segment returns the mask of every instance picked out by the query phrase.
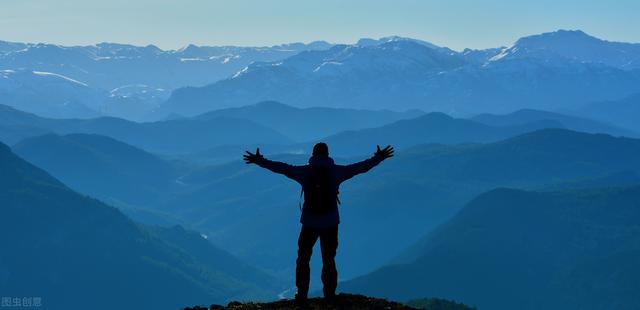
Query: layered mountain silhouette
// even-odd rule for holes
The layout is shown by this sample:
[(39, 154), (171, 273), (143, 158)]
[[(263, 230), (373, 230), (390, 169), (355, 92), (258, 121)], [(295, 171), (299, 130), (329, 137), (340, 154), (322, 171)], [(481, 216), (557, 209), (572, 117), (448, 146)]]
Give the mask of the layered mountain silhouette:
[(608, 124), (619, 124), (625, 127), (621, 122), (611, 121), (596, 121), (590, 118), (585, 118), (539, 110), (523, 109), (505, 115), (487, 114), (478, 115), (470, 119), (484, 124), (494, 126), (511, 126), (520, 125), (543, 121), (555, 121), (560, 123), (564, 127), (572, 130), (590, 133), (606, 133), (615, 136), (637, 137), (638, 133), (631, 130)]
[(290, 139), (277, 131), (258, 124), (249, 120), (224, 117), (220, 117), (203, 120), (192, 120), (180, 119), (143, 123), (139, 123), (118, 118), (104, 117), (92, 119), (56, 119), (42, 118), (35, 115), (16, 110), (7, 106), (0, 106), (0, 117), (4, 120), (1, 126), (7, 128), (6, 132), (0, 133), (0, 138), (9, 143), (14, 143), (35, 134), (50, 133), (64, 134), (75, 133), (80, 133), (104, 135), (153, 152), (168, 154), (180, 154), (206, 150), (214, 146), (235, 143), (265, 143), (282, 144), (293, 143)]
[[(403, 119), (387, 124), (371, 128), (357, 129), (358, 123), (349, 121), (337, 115), (350, 110), (324, 108), (298, 109), (273, 103), (262, 103), (255, 106), (219, 110), (226, 115), (230, 111), (236, 112), (230, 115), (236, 117), (245, 117), (264, 125), (272, 126), (289, 136), (316, 136), (308, 142), (288, 145), (270, 145), (266, 144), (232, 145), (217, 146), (205, 151), (191, 154), (188, 160), (220, 163), (226, 160), (233, 160), (238, 153), (261, 146), (278, 153), (307, 154), (316, 142), (323, 141), (329, 143), (333, 155), (344, 157), (368, 154), (372, 145), (385, 141), (393, 141), (396, 148), (402, 149), (426, 143), (453, 144), (491, 142), (544, 128), (562, 128), (594, 133), (605, 133), (618, 136), (638, 137), (638, 133), (592, 120), (550, 112), (531, 110), (522, 110), (511, 114), (503, 115), (484, 114), (468, 119), (454, 118), (442, 113), (433, 112), (412, 118)], [(334, 119), (337, 124), (336, 128), (353, 128), (318, 139), (318, 134), (329, 131), (326, 127), (327, 122), (333, 124), (329, 119)], [(364, 120), (373, 113), (384, 115), (389, 112), (358, 111), (357, 116)], [(257, 110), (262, 112), (258, 118), (248, 112)], [(283, 115), (284, 119), (277, 124), (275, 114)], [(300, 111), (326, 116), (313, 117)], [(213, 115), (219, 116), (216, 111), (202, 116)], [(341, 127), (341, 120), (345, 121)]]
[(82, 193), (102, 199), (115, 199), (133, 204), (144, 205), (155, 204), (162, 200), (173, 187), (179, 187), (175, 180), (183, 174), (185, 169), (178, 163), (168, 161), (129, 145), (105, 136), (82, 134), (73, 134), (62, 136), (49, 134), (24, 140), (13, 147), (14, 152), (28, 161), (44, 169), (74, 189)]
[[(487, 125), (471, 120), (454, 118), (445, 114), (436, 112), (411, 119), (398, 121), (384, 126), (359, 130), (342, 132), (322, 139), (334, 149), (334, 153), (343, 156), (354, 156), (367, 153), (370, 149), (380, 141), (393, 141), (396, 148), (402, 149), (426, 143), (441, 144), (481, 143), (492, 142), (544, 128), (564, 128), (563, 124), (554, 120), (546, 119), (539, 119), (507, 126), (495, 126)], [(311, 145), (306, 148), (310, 149)]]
[(44, 307), (55, 309), (84, 309), (89, 305), (96, 309), (122, 308), (122, 301), (127, 300), (126, 308), (176, 308), (186, 305), (215, 301), (224, 302), (230, 299), (271, 298), (278, 287), (277, 280), (241, 262), (226, 252), (217, 248), (199, 234), (176, 227), (170, 229), (147, 227), (132, 222), (119, 211), (96, 200), (74, 192), (42, 170), (17, 157), (6, 145), (0, 143), (0, 217), (6, 221), (0, 227), (0, 240), (7, 250), (0, 251), (0, 289), (5, 296), (39, 296)]
[(640, 126), (636, 116), (640, 115), (640, 93), (638, 93), (621, 99), (615, 100), (608, 100), (590, 103), (574, 112), (575, 114), (594, 119), (614, 124), (635, 130), (636, 132), (640, 131)]
[(273, 101), (266, 101), (251, 105), (235, 108), (215, 110), (195, 117), (195, 119), (202, 120), (213, 119), (221, 117), (226, 117), (250, 120), (259, 124), (278, 131), (298, 142), (304, 142), (338, 133), (347, 130), (354, 130), (382, 126), (400, 120), (414, 118), (425, 113), (418, 110), (412, 110), (404, 112), (346, 109), (337, 109), (317, 107), (303, 109)]
[[(459, 146), (423, 146), (410, 149), (380, 171), (343, 190), (343, 200), (347, 202), (343, 216), (365, 213), (345, 229), (354, 231), (354, 240), (345, 239), (360, 248), (356, 253), (377, 253), (382, 259), (410, 244), (410, 236), (417, 237), (451, 215), (468, 199), (495, 186), (511, 185), (538, 188), (547, 184), (550, 179), (562, 186), (581, 187), (618, 180), (622, 184), (634, 183), (637, 169), (637, 140), (597, 135), (588, 135), (560, 130), (549, 130), (523, 136), (495, 144)], [(295, 184), (260, 174), (237, 163), (196, 170), (184, 176), (185, 170), (145, 152), (105, 137), (89, 135), (46, 136), (28, 140), (15, 146), (16, 151), (53, 173), (76, 189), (103, 198), (146, 207), (147, 211), (167, 215), (163, 222), (198, 223), (196, 227), (210, 235), (218, 235), (219, 242), (253, 263), (272, 269), (286, 268), (289, 244), (278, 236), (296, 228), (298, 215), (294, 207), (297, 203)], [(395, 217), (398, 223), (416, 223), (396, 230), (397, 234), (382, 238), (384, 231), (380, 230), (380, 239), (369, 239), (360, 230), (369, 224), (390, 219)], [(355, 265), (350, 270), (364, 270), (374, 267), (377, 262), (361, 263), (350, 255), (349, 261)], [(149, 214), (131, 214), (146, 222), (157, 222), (158, 218), (148, 218)], [(283, 160), (304, 163), (306, 156), (287, 156)], [(179, 169), (181, 173), (179, 180), (174, 173), (159, 173)], [(375, 246), (375, 240), (389, 243), (386, 247)], [(130, 156), (132, 162), (141, 164), (127, 165), (122, 162)], [(148, 180), (151, 170), (158, 171), (153, 180)], [(406, 236), (404, 242), (394, 241), (398, 235)], [(269, 228), (273, 222), (281, 223), (280, 228)], [(263, 241), (253, 242), (258, 231)], [(227, 231), (230, 235), (219, 235), (218, 231)], [(566, 164), (570, 159), (581, 164)], [(165, 200), (159, 209), (156, 201)], [(337, 159), (346, 163), (353, 160)], [(84, 177), (93, 177), (89, 183)], [(41, 153), (49, 149), (46, 156)]]
[[(341, 230), (341, 244), (350, 252), (337, 255), (338, 263), (344, 270), (343, 276), (348, 277), (362, 273), (386, 262), (424, 234), (453, 215), (469, 200), (485, 191), (504, 186), (528, 189), (557, 184), (575, 183), (573, 188), (588, 187), (591, 180), (628, 172), (636, 174), (640, 171), (640, 140), (582, 133), (559, 129), (546, 129), (493, 143), (455, 146), (437, 145), (422, 145), (399, 152), (393, 160), (341, 189), (341, 217), (344, 224)], [(160, 210), (173, 214), (182, 221), (193, 223), (197, 229), (211, 236), (213, 240), (253, 264), (273, 270), (287, 270), (291, 265), (290, 257), (295, 257), (295, 235), (289, 232), (297, 230), (299, 189), (294, 183), (259, 171), (238, 161), (197, 171), (181, 179), (184, 183), (200, 186), (195, 191), (179, 195), (162, 206)], [(305, 163), (308, 157), (304, 155), (282, 155), (269, 158), (300, 164)], [(360, 158), (336, 158), (338, 163), (350, 163)]]
[(441, 113), (430, 113), (426, 115), (419, 111), (398, 112), (324, 108), (301, 109), (274, 102), (264, 102), (245, 107), (217, 110), (192, 118), (180, 118), (159, 122), (139, 123), (116, 118), (104, 117), (84, 120), (72, 119), (50, 119), (19, 111), (7, 106), (0, 106), (1, 125), (0, 140), (12, 144), (27, 138), (50, 133), (62, 135), (76, 133), (104, 135), (155, 153), (184, 156), (187, 160), (219, 163), (237, 158), (237, 154), (249, 148), (265, 146), (282, 153), (307, 153), (314, 142), (320, 139), (330, 142), (338, 155), (345, 156), (368, 154), (370, 146), (383, 141), (394, 141), (397, 147), (404, 148), (423, 143), (439, 143), (448, 144), (490, 142), (542, 128), (565, 128), (590, 132), (600, 132), (615, 135), (636, 136), (634, 132), (594, 121), (547, 112), (526, 110), (507, 115), (483, 115), (470, 119), (456, 119)]
[(497, 189), (481, 195), (469, 203), (455, 217), (420, 241), (401, 259), (405, 262), (384, 267), (368, 275), (343, 283), (340, 287), (345, 291), (362, 293), (391, 298), (404, 299), (423, 294), (436, 295), (463, 301), (481, 308), (496, 309), (634, 309), (640, 305), (640, 300), (637, 295), (638, 285), (634, 280), (640, 273), (636, 260), (639, 253), (640, 230), (637, 223), (640, 216), (640, 187), (593, 189), (544, 193), (507, 189)]
[[(139, 220), (160, 224), (170, 221), (171, 215), (157, 213), (158, 205), (172, 204), (189, 196), (197, 197), (201, 192), (216, 191), (209, 185), (221, 177), (219, 170), (232, 175), (244, 168), (233, 165), (200, 168), (189, 163), (165, 159), (132, 145), (104, 136), (93, 134), (73, 134), (65, 135), (48, 134), (26, 139), (14, 145), (15, 152), (54, 175), (76, 190), (105, 200), (125, 210)], [(440, 113), (432, 113), (412, 119), (403, 120), (379, 127), (345, 132), (324, 138), (330, 145), (332, 154), (339, 157), (359, 156), (371, 152), (371, 147), (380, 141), (395, 141), (394, 145), (402, 150), (426, 143), (437, 143), (451, 145), (463, 143), (485, 143), (511, 137), (540, 128), (565, 127), (564, 123), (584, 129), (617, 131), (599, 123), (537, 111), (533, 117), (519, 117), (521, 113), (505, 116), (491, 116), (504, 121), (495, 122), (497, 126), (489, 126), (472, 120), (456, 119)], [(317, 109), (297, 109), (275, 103), (264, 103), (242, 109), (221, 110), (219, 115), (203, 114), (202, 118), (173, 120), (164, 123), (183, 123), (185, 132), (183, 137), (177, 135), (174, 125), (166, 125), (166, 130), (153, 123), (140, 124), (116, 119), (76, 120), (49, 120), (6, 108), (6, 125), (17, 130), (33, 125), (33, 131), (25, 130), (25, 136), (49, 129), (61, 132), (72, 131), (89, 132), (96, 131), (133, 142), (156, 151), (155, 146), (162, 147), (162, 139), (168, 143), (172, 141), (171, 133), (179, 143), (190, 143), (185, 147), (172, 152), (189, 151), (189, 145), (196, 147), (229, 141), (228, 136), (224, 141), (214, 140), (216, 133), (209, 133), (204, 128), (202, 133), (189, 136), (187, 132), (190, 123), (215, 122), (225, 117), (245, 117), (253, 121), (271, 125), (277, 112), (283, 110), (298, 114), (301, 120), (311, 122), (319, 117), (312, 112)], [(276, 145), (243, 143), (239, 137), (233, 145), (224, 145), (208, 149), (197, 154), (208, 160), (235, 160), (245, 149), (260, 146), (275, 152), (308, 153), (313, 143)], [(385, 115), (384, 120), (399, 114), (381, 112), (345, 110), (366, 119), (367, 115)], [(344, 110), (324, 108), (326, 121), (331, 116), (338, 114)], [(126, 135), (127, 130), (142, 131), (137, 134)], [(293, 126), (299, 121), (293, 121), (282, 127)], [(303, 156), (294, 160), (303, 162), (307, 159)], [(444, 150), (449, 148), (433, 146), (433, 149)], [(313, 125), (309, 125), (309, 132), (313, 132)], [(239, 182), (236, 187), (244, 187)], [(189, 207), (194, 203), (185, 203)]]
[[(272, 300), (291, 296), (301, 202), (299, 184), (243, 164), (240, 154), (259, 147), (268, 158), (300, 165), (307, 163), (314, 143), (324, 141), (337, 164), (354, 163), (372, 155), (378, 145), (392, 144), (398, 150), (395, 158), (340, 188), (341, 213), (340, 248), (337, 258), (342, 291), (377, 297), (341, 294), (334, 308), (383, 308), (470, 309), (454, 300), (485, 309), (640, 309), (638, 258), (640, 254), (640, 130), (640, 44), (605, 41), (580, 31), (561, 30), (522, 38), (510, 46), (459, 52), (421, 40), (392, 36), (378, 39), (364, 38), (353, 44), (334, 44), (321, 41), (262, 47), (213, 47), (190, 45), (176, 51), (112, 43), (85, 46), (0, 42), (0, 220), (0, 295), (13, 297), (40, 296), (44, 308), (61, 309), (161, 309), (201, 305), (216, 309), (294, 308), (293, 300)], [(311, 291), (319, 292), (318, 255), (314, 259)], [(329, 306), (319, 299), (311, 299), (311, 309)]]
[[(188, 159), (194, 161), (205, 161), (213, 159), (218, 159), (217, 163), (236, 159), (237, 155), (247, 149), (254, 149), (261, 146), (278, 153), (301, 154), (308, 154), (316, 142), (323, 141), (329, 144), (333, 155), (342, 157), (357, 156), (370, 153), (371, 147), (382, 141), (393, 141), (396, 148), (403, 149), (426, 143), (453, 144), (491, 142), (544, 128), (567, 128), (564, 123), (552, 118), (548, 119), (541, 118), (508, 126), (498, 126), (486, 125), (473, 120), (454, 118), (442, 113), (433, 112), (413, 118), (403, 119), (372, 128), (357, 129), (358, 124), (345, 121), (344, 128), (350, 129), (319, 138), (318, 134), (307, 142), (284, 145), (245, 144), (217, 146), (205, 151), (189, 155)], [(298, 132), (304, 135), (304, 128), (313, 128), (318, 126), (318, 130), (312, 131), (317, 133), (330, 131), (322, 128), (330, 121), (328, 116), (325, 120), (314, 121), (315, 117), (300, 117), (305, 123)], [(299, 122), (282, 121), (280, 125), (273, 125), (297, 137), (294, 127), (284, 128)], [(589, 127), (595, 132), (609, 129), (605, 125)], [(337, 114), (343, 110), (323, 108), (330, 115)], [(635, 135), (628, 131), (611, 129), (610, 133), (626, 133), (630, 136)], [(382, 112), (362, 111), (357, 114), (378, 113)], [(335, 117), (337, 122), (343, 118)], [(568, 121), (568, 125), (575, 125)], [(310, 111), (316, 109), (304, 109)]]

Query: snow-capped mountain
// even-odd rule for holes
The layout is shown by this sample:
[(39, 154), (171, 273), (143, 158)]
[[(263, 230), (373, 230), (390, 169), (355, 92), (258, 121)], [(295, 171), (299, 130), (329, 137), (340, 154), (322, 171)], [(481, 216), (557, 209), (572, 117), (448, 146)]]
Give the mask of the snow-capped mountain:
[[(274, 100), (299, 107), (319, 106), (351, 108), (439, 111), (458, 116), (482, 113), (506, 113), (525, 108), (548, 110), (574, 110), (589, 102), (617, 99), (640, 92), (640, 44), (612, 42), (590, 36), (581, 31), (561, 30), (522, 38), (509, 47), (457, 52), (422, 40), (394, 36), (377, 39), (362, 39), (352, 45), (334, 45), (321, 41), (306, 44), (296, 43), (268, 47), (200, 46), (190, 45), (178, 50), (165, 51), (152, 45), (141, 47), (123, 44), (103, 43), (97, 45), (67, 47), (55, 45), (0, 42), (0, 70), (12, 70), (16, 72), (46, 72), (62, 81), (91, 89), (94, 95), (45, 96), (35, 100), (26, 95), (40, 92), (40, 79), (20, 79), (22, 93), (9, 91), (13, 78), (5, 77), (3, 97), (6, 103), (31, 112), (54, 117), (83, 115), (75, 112), (67, 115), (53, 107), (81, 104), (96, 113), (138, 120), (161, 119), (169, 115), (190, 116), (221, 108), (241, 106), (269, 100)], [(67, 98), (91, 98), (89, 102)], [(21, 108), (13, 102), (22, 102)]]
[(430, 79), (439, 74), (463, 67), (466, 63), (461, 56), (444, 52), (410, 40), (392, 40), (386, 43), (367, 45), (337, 45), (328, 50), (303, 52), (279, 62), (255, 63), (246, 67), (231, 78), (200, 88), (185, 88), (174, 91), (166, 106), (171, 111), (179, 114), (194, 115), (210, 110), (212, 106), (227, 107), (248, 104), (268, 98), (302, 107), (319, 106), (361, 108), (380, 108), (379, 101), (397, 102), (386, 107), (398, 109), (408, 108), (404, 101), (416, 95), (424, 93), (424, 81)]
[(398, 36), (386, 36), (388, 37), (383, 37), (379, 39), (363, 38), (357, 41), (356, 45), (362, 47), (366, 47), (375, 46), (391, 42), (406, 41), (416, 43), (432, 49), (437, 50), (443, 53), (450, 54), (455, 54), (456, 52), (446, 47), (442, 47), (426, 41), (422, 40), (404, 37)]
[[(294, 43), (268, 47), (241, 47), (229, 46), (215, 47), (190, 45), (178, 50), (163, 50), (153, 45), (143, 46), (109, 43), (102, 43), (90, 46), (64, 46), (49, 44), (39, 44), (17, 43), (0, 41), (0, 70), (11, 70), (15, 72), (49, 72), (51, 76), (64, 77), (68, 81), (80, 81), (83, 85), (103, 95), (81, 103), (101, 114), (136, 119), (140, 119), (161, 102), (168, 98), (170, 91), (178, 87), (205, 85), (230, 76), (255, 61), (277, 61), (304, 51), (330, 48), (331, 44), (319, 40), (308, 44)], [(65, 111), (58, 111), (52, 107), (70, 104), (65, 96), (63, 101), (56, 101), (60, 96), (44, 97), (26, 106), (26, 98), (21, 98), (25, 93), (4, 93), (5, 103), (39, 114), (52, 117), (82, 117), (83, 113), (78, 114)], [(25, 89), (30, 89), (36, 93), (43, 93), (40, 89), (48, 86), (39, 84), (41, 80), (20, 78), (18, 83)]]
[(391, 37), (378, 40), (364, 39), (353, 45), (338, 45), (328, 50), (304, 52), (281, 61), (255, 63), (244, 68), (232, 77), (204, 87), (192, 87), (175, 90), (163, 108), (165, 112), (193, 115), (217, 108), (239, 106), (265, 100), (275, 100), (297, 106), (321, 106), (400, 110), (413, 108), (459, 115), (483, 113), (505, 113), (524, 108), (552, 110), (571, 108), (590, 101), (623, 97), (640, 90), (640, 70), (633, 65), (640, 54), (636, 44), (610, 42), (593, 38), (579, 31), (559, 31), (520, 39), (511, 48), (479, 50), (466, 50), (459, 53), (421, 41), (397, 37)]
[(10, 105), (18, 109), (50, 117), (57, 118), (69, 117), (74, 118), (82, 118), (99, 116), (97, 103), (101, 103), (106, 92), (90, 87), (85, 83), (57, 73), (41, 71), (22, 70), (0, 70), (0, 102)]
[(501, 48), (477, 49), (468, 49), (470, 48), (464, 49), (461, 53), (462, 55), (468, 62), (476, 64), (484, 64), (497, 55), (503, 51), (506, 47), (499, 47)]
[(513, 46), (504, 49), (498, 54), (491, 58), (490, 61), (499, 61), (533, 59), (551, 64), (563, 64), (568, 62), (587, 63), (612, 67), (625, 70), (640, 69), (640, 44), (604, 41), (589, 35), (579, 30), (574, 31), (560, 30), (559, 31), (530, 36), (519, 39)]
[(1, 55), (16, 51), (26, 48), (27, 44), (21, 43), (2, 41), (0, 41), (0, 55)]
[(179, 50), (163, 50), (153, 45), (143, 46), (109, 43), (102, 43), (91, 46), (64, 46), (49, 44), (29, 44), (0, 42), (0, 69), (12, 69), (23, 68), (40, 71), (54, 72), (85, 82), (93, 87), (109, 90), (126, 85), (144, 84), (159, 88), (172, 89), (177, 87), (205, 85), (230, 76), (244, 67), (255, 61), (273, 61), (280, 60), (306, 50), (330, 48), (331, 44), (319, 41), (308, 44), (289, 44), (270, 47), (244, 47), (226, 46), (218, 47), (189, 45)]

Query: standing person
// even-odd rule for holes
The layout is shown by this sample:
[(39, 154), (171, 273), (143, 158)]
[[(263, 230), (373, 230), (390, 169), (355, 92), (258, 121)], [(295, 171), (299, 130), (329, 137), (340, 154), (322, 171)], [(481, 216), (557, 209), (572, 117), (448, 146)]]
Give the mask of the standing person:
[(384, 160), (393, 156), (394, 150), (390, 145), (381, 150), (379, 146), (372, 157), (363, 161), (348, 165), (336, 165), (330, 156), (327, 144), (318, 142), (313, 148), (312, 154), (307, 165), (297, 166), (266, 159), (260, 152), (259, 147), (254, 154), (248, 151), (243, 157), (247, 164), (256, 164), (273, 172), (281, 174), (301, 184), (304, 197), (304, 202), (300, 221), (302, 226), (298, 240), (298, 256), (296, 262), (296, 284), (297, 288), (296, 301), (306, 303), (310, 279), (310, 269), (309, 265), (313, 247), (319, 237), (323, 264), (322, 273), (323, 291), (325, 299), (333, 302), (337, 285), (337, 271), (335, 263), (335, 257), (338, 244), (338, 232), (339, 218), (338, 205), (340, 201), (338, 197), (340, 184), (359, 174), (367, 172)]

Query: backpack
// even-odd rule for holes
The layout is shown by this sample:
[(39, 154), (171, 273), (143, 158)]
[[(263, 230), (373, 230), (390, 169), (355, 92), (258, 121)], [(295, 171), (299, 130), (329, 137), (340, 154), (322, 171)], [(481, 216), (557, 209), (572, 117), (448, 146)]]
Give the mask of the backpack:
[(305, 200), (304, 207), (313, 213), (320, 214), (326, 213), (330, 211), (339, 203), (338, 192), (332, 173), (331, 167), (322, 165), (311, 165), (309, 177), (301, 193), (301, 197), (304, 190), (304, 196)]

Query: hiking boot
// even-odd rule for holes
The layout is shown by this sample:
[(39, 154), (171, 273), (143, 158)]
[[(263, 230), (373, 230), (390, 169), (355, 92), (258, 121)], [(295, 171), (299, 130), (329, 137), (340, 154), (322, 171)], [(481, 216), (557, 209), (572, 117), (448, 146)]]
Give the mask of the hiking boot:
[(307, 295), (297, 294), (296, 294), (294, 299), (296, 304), (299, 306), (303, 306), (307, 305), (308, 301)]
[(334, 294), (328, 294), (324, 296), (324, 300), (326, 304), (333, 305), (336, 301), (336, 295)]

